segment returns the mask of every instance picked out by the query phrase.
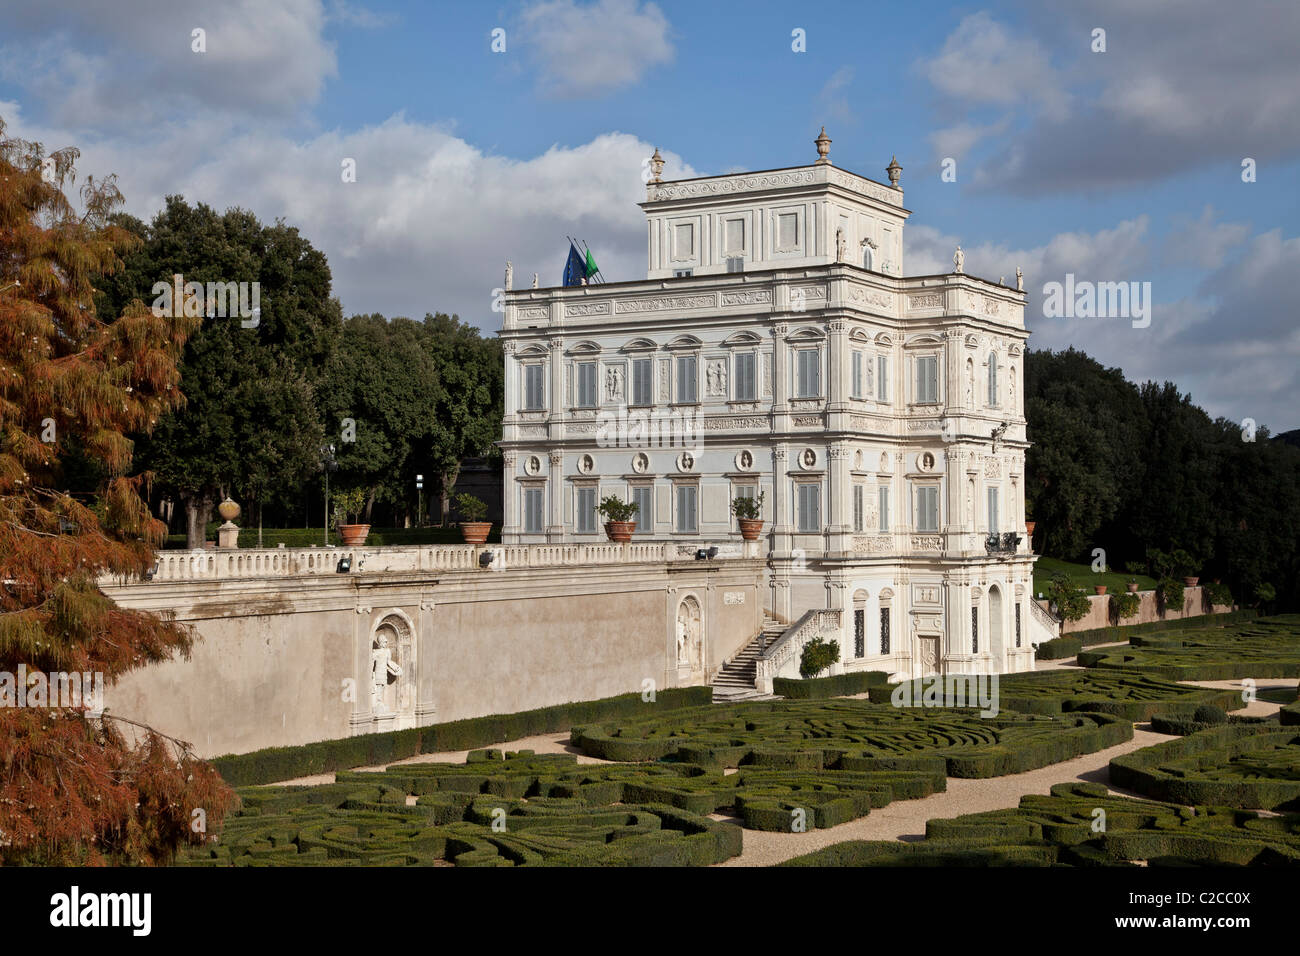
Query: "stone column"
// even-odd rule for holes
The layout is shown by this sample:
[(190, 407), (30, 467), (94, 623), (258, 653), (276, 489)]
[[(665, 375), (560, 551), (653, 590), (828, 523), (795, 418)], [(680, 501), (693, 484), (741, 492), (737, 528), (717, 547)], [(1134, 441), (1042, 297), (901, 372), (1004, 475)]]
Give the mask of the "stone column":
[(549, 458), (548, 486), (550, 491), (550, 519), (547, 529), (547, 540), (551, 543), (560, 543), (564, 538), (564, 496), (563, 453), (558, 451), (550, 451)]
[(515, 543), (520, 530), (518, 492), (516, 481), (517, 453), (513, 451), (508, 451), (503, 454), (503, 509), (502, 544)]
[(848, 323), (842, 319), (834, 319), (828, 325), (829, 333), (827, 341), (827, 394), (828, 411), (836, 410), (845, 405), (848, 399), (847, 365), (848, 359)]
[(853, 531), (852, 522), (851, 479), (849, 473), (851, 451), (847, 442), (836, 442), (829, 445), (827, 474), (828, 478), (828, 497), (827, 520), (830, 536), (827, 546), (828, 552), (848, 552), (852, 550), (851, 535)]

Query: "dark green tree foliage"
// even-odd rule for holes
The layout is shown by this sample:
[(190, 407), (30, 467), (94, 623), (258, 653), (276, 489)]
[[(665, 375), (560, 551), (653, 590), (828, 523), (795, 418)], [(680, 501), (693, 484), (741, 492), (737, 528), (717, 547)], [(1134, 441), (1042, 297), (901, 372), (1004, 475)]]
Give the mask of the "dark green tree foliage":
[[(342, 347), (327, 365), (321, 403), (330, 438), (335, 444), (341, 485), (363, 487), (374, 502), (400, 507), (411, 500), (416, 474), (426, 474), (426, 489), (435, 490), (434, 476), (442, 478), (444, 491), (452, 488), (461, 458), (490, 454), (500, 433), (504, 389), (502, 352), (496, 338), (483, 338), (475, 328), (445, 314), (426, 315), (423, 322), (374, 314), (353, 316), (344, 323)], [(355, 422), (355, 442), (343, 441), (343, 421), (349, 418)]]
[(139, 458), (157, 474), (160, 489), (179, 497), (187, 509), (190, 546), (199, 546), (213, 506), (225, 492), (260, 505), (271, 494), (284, 494), (311, 477), (323, 433), (315, 395), (319, 372), (337, 345), (341, 324), (340, 303), (330, 298), (330, 272), (324, 256), (283, 221), (264, 227), (251, 212), (235, 208), (221, 214), (201, 203), (192, 207), (180, 196), (169, 196), (163, 209), (148, 226), (128, 216), (118, 222), (144, 239), (141, 249), (127, 258), (124, 270), (100, 284), (100, 305), (115, 311), (135, 297), (154, 305), (154, 285), (180, 273), (188, 283), (259, 282), (259, 313), (252, 328), (233, 315), (207, 317), (187, 343), (182, 363), (182, 390), (189, 404), (161, 420), (153, 436), (140, 440)]
[(1030, 351), (1025, 364), (1026, 415), (1031, 446), (1027, 460), (1026, 495), (1030, 516), (1038, 522), (1036, 538), (1046, 556), (1092, 562), (1092, 548), (1104, 548), (1111, 567), (1142, 566), (1149, 548), (1189, 551), (1199, 577), (1222, 579), (1235, 595), (1251, 595), (1259, 585), (1273, 585), (1279, 607), (1292, 608), (1300, 601), (1300, 447), (1258, 428), (1252, 441), (1243, 440), (1241, 424), (1224, 419), (1212, 420), (1172, 383), (1136, 385), (1126, 381), (1119, 369), (1108, 369), (1073, 348), (1062, 352)]

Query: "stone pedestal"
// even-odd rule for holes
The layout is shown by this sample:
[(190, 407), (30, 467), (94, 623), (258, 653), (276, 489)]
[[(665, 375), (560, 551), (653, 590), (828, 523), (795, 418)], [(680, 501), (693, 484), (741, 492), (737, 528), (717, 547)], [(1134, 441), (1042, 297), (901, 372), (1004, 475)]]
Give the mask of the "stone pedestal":
[(239, 527), (231, 521), (227, 521), (218, 528), (218, 549), (236, 549), (238, 546), (238, 541)]

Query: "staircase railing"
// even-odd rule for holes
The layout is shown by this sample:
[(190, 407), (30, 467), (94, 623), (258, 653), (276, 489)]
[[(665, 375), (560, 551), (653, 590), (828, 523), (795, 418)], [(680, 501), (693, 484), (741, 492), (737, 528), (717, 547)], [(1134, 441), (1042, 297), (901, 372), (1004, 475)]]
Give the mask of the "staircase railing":
[(839, 633), (841, 622), (841, 611), (837, 609), (811, 609), (803, 615), (774, 641), (764, 649), (756, 663), (756, 688), (765, 693), (772, 693), (772, 679), (816, 637), (825, 635), (834, 636)]
[(1049, 612), (1040, 605), (1037, 600), (1030, 600), (1031, 614), (1037, 621), (1051, 633), (1053, 638), (1060, 636), (1060, 622)]

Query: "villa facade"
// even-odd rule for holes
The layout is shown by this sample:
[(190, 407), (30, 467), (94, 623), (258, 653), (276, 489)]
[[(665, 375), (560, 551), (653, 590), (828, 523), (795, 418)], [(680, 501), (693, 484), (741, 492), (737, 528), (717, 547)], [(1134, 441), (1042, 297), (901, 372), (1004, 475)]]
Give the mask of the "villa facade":
[(677, 542), (690, 548), (731, 547), (741, 542), (731, 503), (738, 497), (763, 497), (761, 552), (768, 561), (767, 609), (791, 623), (812, 611), (832, 610), (844, 667), (920, 676), (935, 672), (1007, 672), (1033, 669), (1033, 644), (1057, 634), (1032, 597), (1032, 556), (1023, 513), (1026, 442), (1022, 379), (1025, 342), (1023, 291), (965, 274), (960, 248), (948, 274), (905, 276), (901, 168), (891, 161), (888, 186), (832, 165), (824, 130), (813, 165), (665, 182), (657, 150), (646, 192), (648, 267), (644, 281), (506, 291), (502, 332), (506, 364), (503, 544), (596, 543), (606, 538), (597, 503), (610, 494), (639, 505), (635, 540)]

